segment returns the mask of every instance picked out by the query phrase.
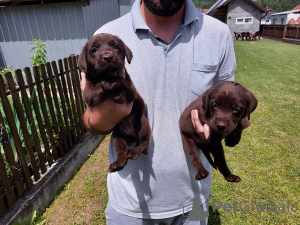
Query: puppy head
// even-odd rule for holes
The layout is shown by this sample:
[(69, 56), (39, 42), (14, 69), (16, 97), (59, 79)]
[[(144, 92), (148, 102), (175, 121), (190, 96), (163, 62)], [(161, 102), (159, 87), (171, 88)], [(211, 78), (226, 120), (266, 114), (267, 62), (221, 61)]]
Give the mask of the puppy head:
[(97, 34), (90, 38), (83, 48), (81, 54), (79, 55), (78, 62), (79, 67), (83, 72), (87, 73), (87, 79), (89, 80), (93, 79), (94, 80), (98, 78), (104, 74), (115, 74), (124, 68), (125, 61), (125, 57), (130, 64), (133, 57), (131, 50), (125, 45), (123, 41), (116, 36), (108, 34), (103, 33), (101, 34)]
[(250, 114), (256, 109), (257, 105), (257, 100), (253, 93), (245, 88), (241, 85), (237, 83), (233, 82), (226, 81), (212, 87), (202, 94), (203, 107), (208, 124), (212, 131), (222, 134), (227, 135), (231, 133), (237, 126), (243, 117), (248, 117), (250, 120)]

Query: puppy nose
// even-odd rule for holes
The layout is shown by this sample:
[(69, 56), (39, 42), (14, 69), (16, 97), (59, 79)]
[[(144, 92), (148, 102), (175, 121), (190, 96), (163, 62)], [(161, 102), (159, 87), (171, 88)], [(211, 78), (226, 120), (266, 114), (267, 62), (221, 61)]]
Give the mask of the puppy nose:
[(226, 129), (226, 124), (221, 123), (217, 123), (219, 124), (216, 124), (219, 131), (224, 131), (225, 127)]
[(113, 57), (111, 54), (106, 54), (103, 56), (103, 60), (107, 62), (108, 62), (112, 61)]

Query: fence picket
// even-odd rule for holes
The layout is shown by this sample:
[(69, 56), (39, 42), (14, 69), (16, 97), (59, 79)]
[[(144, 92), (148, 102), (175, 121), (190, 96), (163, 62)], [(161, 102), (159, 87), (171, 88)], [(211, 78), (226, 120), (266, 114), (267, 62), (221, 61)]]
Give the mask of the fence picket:
[[(81, 136), (85, 131), (82, 123), (81, 114), (84, 110), (84, 106), (80, 88), (79, 71), (75, 55), (58, 61), (59, 72), (56, 62), (48, 63), (33, 67), (33, 75), (28, 67), (24, 68), (25, 80), (21, 70), (15, 70), (16, 80), (16, 84), (11, 73), (6, 73), (4, 77), (0, 76), (0, 104), (3, 106), (0, 113), (0, 123), (8, 127), (13, 142), (4, 143), (0, 143), (2, 145), (0, 159), (0, 178), (2, 182), (0, 184), (0, 216), (10, 207), (14, 204), (17, 198), (23, 196), (26, 190), (31, 189), (33, 185), (32, 174), (35, 181), (40, 179), (42, 173), (46, 173), (48, 166), (50, 166), (75, 144), (79, 141)], [(29, 155), (30, 164), (25, 160)], [(14, 154), (14, 149), (16, 149), (16, 157)], [(24, 151), (24, 143), (27, 151)], [(44, 146), (45, 152), (41, 151)], [(12, 97), (12, 103), (9, 101)]]
[[(17, 70), (15, 71), (16, 79), (20, 89), (24, 107), (26, 112), (27, 117), (29, 122), (31, 122), (30, 126), (33, 139), (35, 145), (36, 151), (38, 155), (40, 165), (42, 173), (45, 173), (47, 170), (45, 163), (44, 155), (43, 154), (41, 150), (41, 146), (38, 133), (37, 134), (37, 129), (35, 124), (31, 106), (30, 101), (27, 94), (26, 89), (25, 83), (23, 77), (21, 70)], [(32, 94), (31, 92), (30, 95)]]
[(12, 206), (15, 200), (14, 194), (10, 186), (10, 182), (6, 172), (6, 167), (1, 153), (0, 156), (0, 171), (1, 181), (3, 182), (3, 186), (5, 190), (5, 196), (7, 200), (8, 205), (9, 207)]
[(27, 186), (27, 188), (31, 188), (33, 185), (33, 181), (32, 183), (31, 177), (27, 164), (23, 150), (21, 140), (18, 133), (13, 115), (13, 112), (8, 99), (6, 95), (6, 89), (4, 81), (2, 76), (0, 76), (0, 93), (4, 111), (8, 122), (15, 146), (23, 171), (25, 177), (25, 181)]
[[(62, 87), (62, 86), (61, 82), (60, 77), (63, 77), (63, 74), (59, 74), (57, 67), (56, 62), (53, 61), (51, 64), (52, 68), (53, 69), (56, 80), (56, 82), (59, 94), (61, 101), (62, 108), (64, 120), (64, 124), (66, 129), (65, 132), (65, 136), (69, 143), (68, 146), (71, 146), (72, 141), (70, 140), (72, 139), (71, 134), (68, 118), (67, 107), (64, 94)], [(69, 148), (65, 149), (68, 150)]]
[[(14, 186), (15, 186), (17, 194), (18, 197), (22, 197), (24, 194), (24, 187), (23, 182), (20, 178), (20, 174), (17, 168), (17, 164), (14, 157), (12, 148), (10, 142), (8, 141), (7, 143), (3, 143), (3, 147), (6, 159), (10, 165), (10, 169), (12, 173)], [(4, 120), (0, 112), (0, 123), (4, 125)]]
[(43, 117), (45, 122), (51, 145), (55, 161), (56, 160), (58, 159), (58, 153), (56, 140), (55, 140), (52, 128), (52, 123), (51, 125), (50, 119), (47, 113), (46, 105), (46, 101), (44, 97), (40, 72), (38, 67), (33, 67), (33, 70), (36, 84), (39, 100), (41, 106)]
[(75, 121), (78, 121), (75, 109), (75, 105), (73, 92), (73, 88), (71, 78), (69, 65), (69, 61), (68, 58), (64, 58), (63, 61), (64, 61), (64, 65), (65, 69), (67, 82), (68, 86), (69, 93), (69, 97), (71, 101), (71, 106), (72, 114), (71, 112), (74, 122), (72, 125), (72, 127), (74, 131), (74, 136), (73, 134), (74, 140), (76, 143), (78, 140), (76, 125)]
[(70, 121), (69, 129), (68, 136), (69, 134), (69, 147), (72, 147), (73, 145), (72, 131), (72, 127), (74, 124), (74, 122), (72, 114), (70, 102), (68, 94), (68, 89), (66, 84), (66, 80), (64, 75), (67, 75), (66, 71), (65, 73), (63, 67), (62, 60), (58, 60), (59, 68), (60, 72), (60, 76), (62, 85), (62, 88), (64, 95), (67, 111), (67, 115), (66, 113), (67, 118), (65, 118), (65, 121)]
[(46, 65), (48, 76), (50, 81), (51, 91), (52, 97), (54, 102), (53, 111), (55, 108), (55, 112), (57, 119), (57, 126), (59, 134), (59, 138), (58, 142), (60, 142), (60, 139), (63, 143), (63, 151), (61, 151), (62, 156), (66, 150), (67, 152), (68, 146), (66, 137), (66, 133), (64, 132), (63, 123), (64, 123), (62, 117), (59, 104), (58, 102), (58, 98), (56, 86), (54, 81), (54, 77), (52, 71), (51, 66), (49, 62), (47, 62)]
[(33, 86), (32, 75), (29, 68), (28, 67), (24, 69), (24, 71), (28, 85), (30, 93), (32, 93), (33, 101), (33, 106), (36, 117), (40, 135), (43, 142), (46, 156), (49, 165), (50, 167), (53, 163), (53, 157), (51, 153), (50, 152), (49, 142), (48, 142), (43, 124), (42, 116), (41, 115), (39, 105), (37, 99), (37, 98), (34, 87)]
[(36, 181), (40, 179), (40, 175), (36, 160), (35, 159), (34, 151), (32, 147), (31, 138), (28, 129), (21, 102), (16, 90), (16, 86), (15, 84), (11, 73), (6, 73), (5, 76), (7, 82), (11, 91), (11, 95), (13, 99), (13, 104), (17, 114), (21, 127), (22, 132), (24, 137), (25, 146), (30, 159), (31, 167), (32, 168), (35, 180)]
[[(43, 79), (44, 88), (48, 106), (49, 108), (52, 124), (56, 136), (59, 135), (60, 132), (59, 131), (57, 120), (54, 110), (54, 108), (52, 100), (52, 94), (51, 94), (49, 86), (48, 81), (47, 73), (45, 69), (45, 65), (41, 64), (39, 68), (40, 68)], [(57, 136), (55, 139), (55, 140), (58, 144), (58, 148), (60, 155), (63, 155), (64, 153), (63, 147), (62, 143), (58, 140), (57, 141)]]
[[(72, 98), (71, 96), (72, 103), (72, 107), (74, 118), (75, 121), (79, 121), (78, 115), (80, 115), (78, 111), (78, 107), (76, 97), (76, 92), (75, 87), (76, 87), (74, 83), (75, 82), (74, 77), (74, 73), (73, 71), (71, 57), (70, 57), (66, 60), (68, 60), (68, 65), (67, 63), (69, 70), (70, 68), (70, 77), (67, 76), (68, 79), (69, 77), (68, 84), (70, 89), (71, 86), (72, 90)], [(75, 127), (77, 135), (77, 139), (80, 139), (80, 128), (78, 123), (75, 123)], [(73, 94), (74, 92), (74, 96)], [(76, 101), (76, 103), (74, 102)], [(75, 98), (75, 101), (74, 100)]]
[[(79, 115), (81, 115), (84, 111), (84, 106), (82, 94), (81, 95), (80, 79), (79, 79), (81, 75), (80, 76), (80, 71), (77, 65), (77, 59), (75, 55), (72, 56), (72, 61), (74, 72), (76, 83), (76, 95), (77, 93), (76, 99), (78, 99), (79, 113), (78, 111)], [(85, 129), (83, 125), (82, 116), (79, 117), (80, 126), (81, 128), (81, 132), (84, 133), (85, 131)]]

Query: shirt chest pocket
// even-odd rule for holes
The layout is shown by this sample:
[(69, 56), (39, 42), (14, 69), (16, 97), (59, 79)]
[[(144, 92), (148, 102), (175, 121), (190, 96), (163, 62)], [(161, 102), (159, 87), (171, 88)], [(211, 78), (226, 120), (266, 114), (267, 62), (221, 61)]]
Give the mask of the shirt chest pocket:
[(218, 65), (216, 64), (199, 64), (193, 63), (191, 75), (191, 91), (195, 96), (199, 96), (210, 87), (212, 86), (214, 78), (215, 77), (217, 73)]

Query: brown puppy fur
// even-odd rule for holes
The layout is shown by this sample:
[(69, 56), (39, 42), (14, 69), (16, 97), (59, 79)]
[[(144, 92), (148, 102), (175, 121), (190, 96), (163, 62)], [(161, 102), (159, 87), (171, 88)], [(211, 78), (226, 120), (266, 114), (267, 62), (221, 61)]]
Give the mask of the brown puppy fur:
[[(133, 57), (132, 52), (118, 37), (108, 34), (99, 34), (90, 38), (83, 48), (78, 60), (79, 68), (86, 73), (87, 82), (83, 92), (83, 97), (86, 103), (90, 106), (95, 106), (102, 102), (108, 98), (112, 98), (117, 103), (121, 104), (125, 102), (130, 102), (134, 101), (132, 110), (129, 116), (114, 127), (113, 131), (115, 148), (117, 156), (116, 161), (109, 166), (109, 172), (121, 171), (127, 163), (128, 159), (136, 159), (142, 153), (147, 154), (147, 148), (149, 143), (150, 133), (150, 128), (148, 120), (146, 117), (146, 107), (143, 100), (136, 90), (131, 80), (129, 75), (126, 70), (125, 78), (119, 75), (120, 71), (124, 68), (125, 60), (125, 56), (130, 64)], [(128, 146), (135, 142), (135, 147), (130, 150)], [(85, 125), (87, 128), (89, 131), (89, 125)]]
[[(248, 90), (241, 85), (235, 82), (225, 81), (209, 89), (187, 107), (182, 114), (179, 121), (183, 146), (196, 170), (195, 180), (205, 179), (210, 174), (204, 167), (196, 151), (196, 147), (199, 147), (207, 158), (213, 167), (219, 170), (226, 180), (230, 182), (239, 182), (241, 179), (237, 176), (231, 173), (228, 167), (225, 159), (223, 147), (221, 142), (224, 136), (225, 138), (225, 144), (230, 147), (232, 147), (239, 143), (243, 129), (240, 123), (242, 118), (247, 117), (250, 119), (250, 114), (257, 108), (257, 100), (253, 93)], [(201, 139), (194, 129), (191, 118), (191, 111), (195, 109), (198, 110), (200, 120), (202, 124), (206, 124), (211, 128), (210, 140), (205, 140)], [(211, 160), (210, 153), (214, 156), (214, 162)]]

